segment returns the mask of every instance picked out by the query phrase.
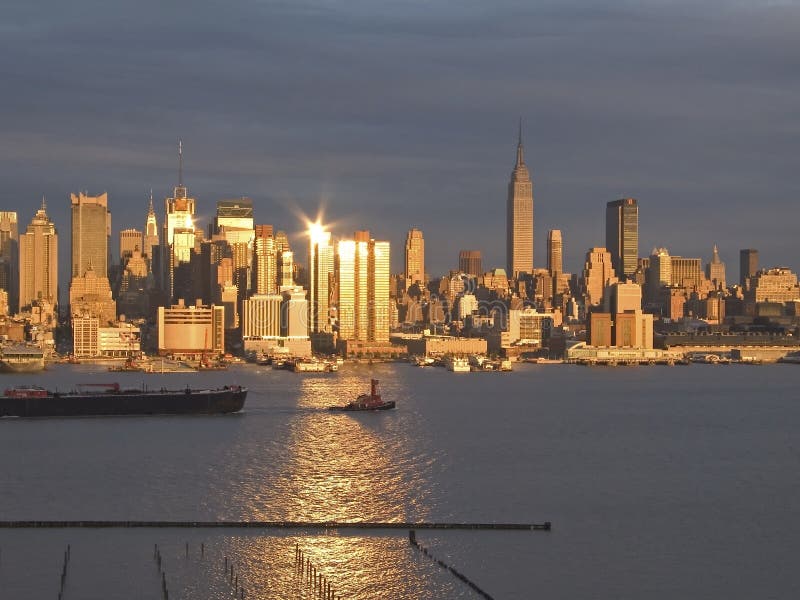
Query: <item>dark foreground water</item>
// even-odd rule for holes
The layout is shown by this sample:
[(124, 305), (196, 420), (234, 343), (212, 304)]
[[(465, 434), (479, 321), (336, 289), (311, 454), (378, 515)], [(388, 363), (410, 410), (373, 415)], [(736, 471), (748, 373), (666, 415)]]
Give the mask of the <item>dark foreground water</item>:
[[(727, 598), (796, 598), (800, 592), (800, 435), (800, 369), (789, 365), (589, 368), (555, 365), (521, 366), (511, 374), (463, 374), (400, 365), (346, 366), (339, 374), (301, 375), (247, 366), (224, 373), (151, 375), (108, 373), (95, 366), (59, 366), (35, 378), (38, 384), (65, 389), (78, 382), (105, 381), (175, 387), (244, 383), (251, 390), (244, 413), (230, 416), (0, 420), (0, 519), (321, 520), (553, 522), (553, 532), (419, 532), (418, 540), (497, 598)], [(405, 532), (261, 532), (165, 530), (0, 530), (0, 599), (57, 598), (64, 547), (71, 544), (71, 558), (64, 599), (161, 599), (160, 575), (153, 561), (153, 544), (161, 544), (171, 599), (232, 599), (234, 590), (222, 573), (224, 557), (232, 559), (248, 598), (313, 598), (293, 567), (297, 543), (343, 598), (478, 598), (469, 588), (409, 545)], [(371, 375), (382, 381), (384, 397), (398, 400), (397, 411), (372, 414), (329, 413), (324, 407), (349, 400), (367, 388)], [(31, 382), (16, 376), (0, 376), (0, 386)]]

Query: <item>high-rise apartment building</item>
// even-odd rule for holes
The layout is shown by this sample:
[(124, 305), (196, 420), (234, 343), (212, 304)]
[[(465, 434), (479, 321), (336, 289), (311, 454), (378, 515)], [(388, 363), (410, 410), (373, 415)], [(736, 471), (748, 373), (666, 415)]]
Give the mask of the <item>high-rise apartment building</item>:
[(254, 273), (253, 290), (257, 295), (270, 295), (277, 293), (277, 282), (278, 278), (277, 271), (278, 263), (272, 226), (263, 224), (255, 226), (253, 275)]
[(706, 264), (706, 276), (713, 284), (715, 288), (726, 288), (726, 278), (725, 263), (721, 261), (717, 246), (714, 244), (711, 262)]
[(20, 310), (29, 310), (33, 302), (40, 299), (47, 302), (52, 307), (57, 306), (58, 278), (58, 235), (54, 225), (47, 215), (44, 201), (24, 234), (20, 236), (19, 251), (19, 302)]
[(478, 250), (461, 250), (459, 253), (459, 271), (472, 276), (477, 277), (483, 274), (482, 265), (482, 253)]
[(352, 240), (343, 240), (338, 243), (337, 264), (338, 298), (337, 307), (340, 340), (354, 340), (383, 343), (388, 342), (390, 325), (389, 305), (390, 269), (390, 251), (389, 242), (376, 241), (369, 236), (369, 232), (359, 230)]
[(740, 284), (742, 288), (746, 288), (750, 278), (756, 274), (758, 270), (759, 259), (758, 250), (754, 249), (742, 249), (740, 252)]
[(562, 234), (560, 230), (554, 229), (548, 232), (547, 245), (547, 270), (551, 276), (556, 276), (563, 273), (563, 247)]
[(424, 284), (425, 276), (424, 260), (425, 252), (424, 238), (421, 230), (413, 228), (408, 231), (405, 248), (405, 284), (407, 288), (416, 283)]
[(630, 198), (625, 198), (607, 203), (606, 214), (606, 246), (612, 257), (612, 263), (617, 274), (620, 278), (633, 276), (636, 270), (638, 261), (638, 203), (636, 199)]
[(312, 224), (309, 231), (308, 272), (309, 293), (308, 298), (308, 320), (310, 333), (329, 333), (333, 330), (330, 325), (330, 280), (333, 274), (334, 262), (334, 251), (331, 241), (331, 233), (318, 224)]
[(19, 258), (18, 254), (19, 248), (18, 213), (11, 211), (0, 211), (0, 289), (5, 290), (7, 294), (7, 308), (9, 312), (14, 313), (18, 310)]
[(80, 277), (91, 267), (99, 277), (108, 277), (109, 241), (111, 230), (111, 214), (108, 209), (108, 199), (107, 192), (97, 196), (89, 196), (81, 192), (77, 194), (71, 194), (71, 226), (72, 260), (71, 278)]
[(508, 186), (507, 209), (507, 273), (509, 277), (517, 277), (522, 273), (533, 273), (534, 258), (533, 254), (534, 240), (533, 185), (528, 169), (524, 161), (524, 150), (522, 140), (522, 129), (520, 124), (516, 161)]

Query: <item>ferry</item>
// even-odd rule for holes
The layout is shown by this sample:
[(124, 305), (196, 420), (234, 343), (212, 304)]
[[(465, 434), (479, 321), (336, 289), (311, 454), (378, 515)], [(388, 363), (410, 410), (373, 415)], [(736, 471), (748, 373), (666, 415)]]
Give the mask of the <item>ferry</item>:
[(40, 371), (45, 368), (44, 353), (42, 349), (26, 346), (11, 346), (0, 349), (0, 371), (11, 373), (30, 373)]
[(460, 357), (450, 356), (446, 356), (444, 363), (447, 370), (454, 372), (470, 372), (470, 367), (468, 359)]

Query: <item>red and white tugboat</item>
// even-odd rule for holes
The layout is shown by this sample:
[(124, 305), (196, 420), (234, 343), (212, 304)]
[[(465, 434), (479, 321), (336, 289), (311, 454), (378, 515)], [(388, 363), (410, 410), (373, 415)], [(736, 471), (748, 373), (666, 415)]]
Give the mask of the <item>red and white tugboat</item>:
[(386, 410), (395, 408), (395, 401), (383, 401), (378, 390), (379, 381), (375, 379), (371, 379), (371, 393), (359, 395), (356, 400), (343, 406), (333, 406), (329, 407), (330, 410), (339, 411), (365, 411)]

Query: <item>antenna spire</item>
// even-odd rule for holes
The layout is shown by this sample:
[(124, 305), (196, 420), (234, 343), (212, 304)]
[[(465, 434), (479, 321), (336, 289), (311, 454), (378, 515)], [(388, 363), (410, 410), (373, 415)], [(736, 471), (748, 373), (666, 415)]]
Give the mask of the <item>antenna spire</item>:
[(183, 174), (182, 151), (182, 141), (180, 137), (178, 140), (179, 168), (179, 179), (178, 183), (179, 187), (183, 187)]
[(151, 187), (150, 191), (149, 206), (149, 212), (152, 213), (154, 212), (153, 201), (153, 191)]
[(524, 165), (524, 149), (522, 139), (522, 116), (519, 120), (518, 140), (517, 155), (516, 166), (519, 167)]
[(44, 212), (46, 212), (46, 199), (44, 194), (42, 197), (41, 210)]

